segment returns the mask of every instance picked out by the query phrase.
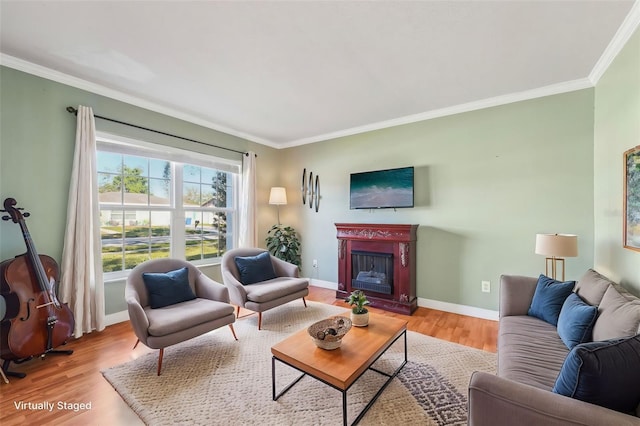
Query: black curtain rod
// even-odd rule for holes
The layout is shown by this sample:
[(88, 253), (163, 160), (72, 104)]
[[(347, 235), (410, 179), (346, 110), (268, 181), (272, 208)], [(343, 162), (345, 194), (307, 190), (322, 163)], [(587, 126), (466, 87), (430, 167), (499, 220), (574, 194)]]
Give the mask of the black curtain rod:
[[(234, 152), (245, 155), (249, 155), (249, 153), (228, 148), (211, 144), (188, 138), (176, 135), (169, 133), (156, 130), (133, 124), (97, 115), (94, 114), (94, 117), (104, 120), (148, 131), (175, 138), (180, 139), (207, 146), (225, 150)], [(71, 113), (77, 116), (78, 110), (75, 108), (70, 106), (66, 108), (67, 112)]]

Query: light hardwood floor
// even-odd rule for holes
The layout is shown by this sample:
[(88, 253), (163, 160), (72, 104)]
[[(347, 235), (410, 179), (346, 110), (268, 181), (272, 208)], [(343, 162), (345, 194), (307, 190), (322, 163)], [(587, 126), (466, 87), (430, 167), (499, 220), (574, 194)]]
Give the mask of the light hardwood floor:
[[(103, 332), (87, 334), (80, 339), (69, 342), (65, 348), (75, 350), (73, 355), (48, 355), (43, 360), (35, 359), (19, 365), (11, 364), (12, 370), (28, 373), (25, 379), (10, 377), (10, 384), (0, 383), (0, 422), (3, 426), (16, 425), (133, 425), (142, 423), (101, 375), (100, 370), (123, 363), (152, 351), (142, 345), (132, 350), (136, 339), (127, 321), (107, 327)], [(408, 329), (427, 335), (492, 352), (496, 351), (498, 322), (479, 319), (420, 307), (411, 317), (371, 308), (372, 312), (408, 320)], [(348, 307), (343, 301), (335, 299), (335, 291), (311, 286), (308, 300)], [(47, 401), (56, 405), (52, 411), (20, 409), (16, 406), (22, 402), (35, 404)], [(68, 403), (91, 403), (91, 409), (78, 411), (58, 409), (57, 402)], [(241, 317), (249, 312), (242, 311)]]

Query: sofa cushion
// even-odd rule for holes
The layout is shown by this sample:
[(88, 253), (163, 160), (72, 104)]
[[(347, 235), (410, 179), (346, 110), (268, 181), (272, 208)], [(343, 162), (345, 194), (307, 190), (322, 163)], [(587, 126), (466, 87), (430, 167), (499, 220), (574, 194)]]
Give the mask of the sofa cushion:
[(568, 296), (563, 305), (558, 319), (557, 330), (558, 334), (567, 347), (570, 349), (581, 343), (592, 341), (592, 329), (598, 313), (598, 307), (589, 305), (582, 300), (578, 294), (573, 293)]
[(599, 273), (592, 269), (589, 269), (576, 283), (574, 291), (588, 304), (594, 306), (599, 305), (607, 289), (613, 282)]
[(196, 297), (189, 284), (188, 275), (188, 268), (184, 267), (177, 270), (171, 271), (164, 273), (143, 273), (142, 277), (148, 293), (150, 308), (155, 309), (195, 299)]
[(575, 285), (575, 281), (571, 281), (561, 282), (541, 274), (538, 279), (535, 292), (530, 307), (528, 311), (528, 315), (541, 319), (553, 325), (557, 325), (558, 319), (563, 303), (572, 291)]
[(309, 279), (289, 277), (277, 277), (277, 278), (259, 283), (246, 287), (247, 299), (249, 301), (259, 303), (263, 303), (278, 299), (308, 288)]
[(247, 256), (245, 257), (237, 256), (233, 259), (236, 265), (239, 273), (239, 280), (242, 284), (247, 285), (256, 283), (276, 278), (276, 276), (271, 259), (270, 252), (264, 252), (254, 256)]
[(559, 337), (556, 328), (547, 322), (531, 316), (521, 315), (523, 316), (510, 316), (501, 318), (498, 333), (498, 376), (549, 391), (551, 390), (569, 350)]
[(617, 284), (612, 284), (605, 293), (599, 306), (599, 315), (593, 328), (593, 341), (599, 341), (631, 336), (640, 333), (640, 300), (628, 292), (623, 288)]
[(640, 402), (640, 357), (640, 335), (628, 338), (586, 343), (578, 345), (570, 352), (565, 361), (552, 391), (559, 394), (570, 397), (625, 413), (632, 413)]
[(227, 303), (201, 298), (197, 298), (192, 300), (158, 309), (153, 309), (145, 308), (145, 312), (149, 321), (149, 326), (148, 331), (149, 335), (157, 337), (166, 336), (178, 332), (191, 329), (201, 324), (217, 320), (234, 314), (234, 307)]

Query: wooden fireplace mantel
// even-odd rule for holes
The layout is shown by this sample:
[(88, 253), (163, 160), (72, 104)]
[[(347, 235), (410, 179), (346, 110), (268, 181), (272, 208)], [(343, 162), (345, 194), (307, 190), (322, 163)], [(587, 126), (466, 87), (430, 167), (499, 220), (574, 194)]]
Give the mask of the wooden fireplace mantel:
[(368, 299), (373, 307), (379, 308), (407, 315), (411, 315), (417, 307), (416, 284), (416, 245), (418, 225), (388, 224), (360, 224), (336, 223), (338, 244), (338, 289), (336, 293), (336, 298), (346, 298), (353, 291), (352, 282), (354, 277), (352, 267), (352, 251), (386, 254), (393, 255), (393, 281), (391, 294), (386, 294), (365, 290)]

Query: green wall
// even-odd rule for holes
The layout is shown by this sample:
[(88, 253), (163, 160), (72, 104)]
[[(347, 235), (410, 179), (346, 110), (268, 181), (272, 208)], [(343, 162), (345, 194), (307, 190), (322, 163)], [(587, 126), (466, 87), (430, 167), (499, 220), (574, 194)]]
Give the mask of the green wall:
[(623, 183), (624, 177), (623, 152), (640, 144), (640, 29), (636, 31), (597, 84), (595, 94), (594, 150), (595, 154), (594, 169), (594, 204), (595, 226), (594, 263), (596, 268), (603, 273), (620, 282), (636, 295), (640, 295), (640, 252), (623, 248)]
[[(337, 282), (337, 248), (335, 222), (419, 224), (417, 251), (417, 294), (422, 298), (494, 310), (498, 309), (498, 283), (500, 274), (536, 275), (544, 271), (544, 258), (534, 254), (535, 234), (545, 232), (574, 233), (579, 236), (579, 257), (567, 259), (567, 279), (577, 279), (593, 262), (593, 89), (579, 91), (491, 108), (288, 149), (282, 179), (290, 194), (298, 194), (303, 167), (320, 176), (322, 199), (318, 214), (302, 204), (299, 197), (289, 195), (295, 202), (282, 209), (282, 221), (303, 231), (303, 267), (306, 274), (325, 281)], [(349, 173), (398, 167), (415, 166), (416, 207), (411, 209), (363, 211), (349, 209)], [(492, 293), (481, 293), (482, 280), (490, 280)], [(318, 260), (318, 270), (311, 268), (313, 258)]]
[[(74, 150), (76, 119), (64, 109), (68, 106), (84, 105), (92, 107), (95, 114), (241, 151), (251, 150), (256, 152), (260, 161), (259, 174), (259, 191), (265, 204), (268, 197), (268, 187), (275, 179), (270, 162), (277, 161), (277, 150), (242, 139), (95, 94), (5, 67), (0, 67), (0, 120), (0, 202), (9, 197), (15, 198), (20, 206), (31, 213), (27, 223), (39, 253), (51, 255), (59, 264), (62, 254), (69, 185)], [(96, 130), (235, 159), (241, 159), (240, 154), (192, 143), (97, 119)], [(11, 222), (0, 222), (0, 259), (10, 258), (26, 251), (19, 227)], [(106, 314), (126, 310), (123, 281), (105, 283)], [(268, 211), (258, 219), (262, 240), (275, 217), (271, 218)], [(203, 270), (209, 275), (219, 279), (219, 269), (215, 267)]]
[[(259, 245), (264, 246), (265, 233), (276, 220), (276, 208), (267, 204), (270, 186), (286, 185), (290, 204), (281, 208), (281, 222), (297, 227), (303, 243), (303, 275), (329, 282), (337, 281), (337, 246), (334, 222), (418, 223), (418, 297), (493, 310), (498, 308), (498, 283), (500, 274), (536, 275), (544, 271), (544, 258), (533, 253), (536, 232), (576, 233), (579, 237), (579, 257), (567, 259), (567, 279), (577, 279), (588, 267), (595, 267), (640, 294), (640, 253), (622, 249), (622, 152), (640, 143), (640, 35), (637, 31), (594, 89), (589, 89), (440, 118), (283, 150), (277, 150), (118, 101), (0, 66), (0, 198), (13, 197), (33, 215), (27, 221), (39, 251), (60, 260), (75, 135), (75, 119), (65, 111), (66, 106), (91, 105), (95, 113), (239, 150), (252, 150), (258, 153), (258, 213)], [(349, 173), (411, 165), (416, 167), (416, 208), (410, 209), (367, 211), (349, 210)], [(300, 181), (303, 167), (320, 176), (322, 199), (318, 214), (300, 203)], [(96, 120), (98, 130), (196, 150), (203, 147)], [(4, 221), (0, 225), (0, 259), (7, 259), (25, 251), (18, 226)], [(123, 281), (106, 283), (107, 315), (124, 310)], [(492, 281), (492, 293), (480, 292), (481, 280)], [(238, 158), (228, 152), (209, 148), (201, 152)], [(204, 268), (207, 274), (220, 281), (219, 267)], [(318, 269), (311, 268), (313, 258), (318, 260)]]

